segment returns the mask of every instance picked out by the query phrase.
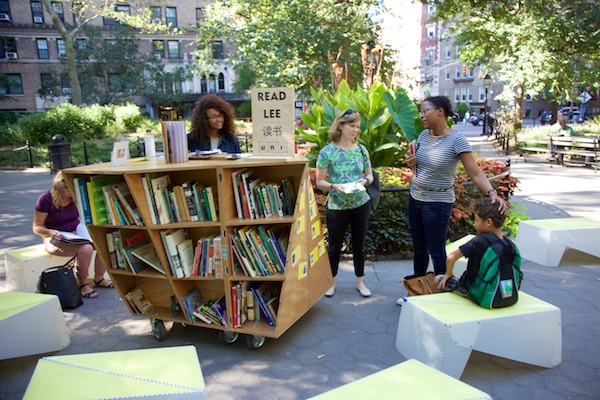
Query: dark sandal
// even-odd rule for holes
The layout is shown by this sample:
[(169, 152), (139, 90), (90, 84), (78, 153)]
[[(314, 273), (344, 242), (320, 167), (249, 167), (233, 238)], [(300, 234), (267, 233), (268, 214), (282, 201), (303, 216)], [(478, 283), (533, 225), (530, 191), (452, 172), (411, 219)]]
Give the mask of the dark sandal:
[(103, 277), (102, 279), (98, 281), (94, 281), (94, 282), (97, 287), (104, 288), (113, 288), (115, 287), (113, 283), (112, 282), (108, 285), (104, 286), (105, 285), (99, 285), (105, 280)]
[[(82, 297), (89, 299), (98, 297), (98, 294), (92, 289), (91, 291), (85, 294), (82, 294)], [(86, 283), (86, 284), (79, 286), (80, 291), (83, 287), (88, 286), (90, 285)]]

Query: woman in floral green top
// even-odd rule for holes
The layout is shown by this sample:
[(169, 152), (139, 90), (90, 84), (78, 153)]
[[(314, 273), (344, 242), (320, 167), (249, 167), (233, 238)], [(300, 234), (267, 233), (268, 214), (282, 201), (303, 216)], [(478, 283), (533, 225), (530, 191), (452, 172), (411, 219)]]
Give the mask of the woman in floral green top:
[[(360, 114), (353, 110), (347, 110), (338, 114), (329, 130), (329, 137), (331, 142), (320, 151), (317, 161), (317, 186), (325, 192), (329, 192), (327, 200), (326, 221), (328, 229), (329, 243), (328, 254), (334, 279), (337, 274), (341, 251), (346, 229), (350, 223), (352, 242), (354, 267), (356, 278), (356, 288), (362, 296), (367, 297), (371, 295), (370, 290), (364, 285), (365, 242), (370, 213), (370, 197), (364, 188), (373, 182), (373, 178), (369, 156), (365, 147), (357, 143), (360, 131)], [(324, 294), (328, 297), (334, 296), (335, 284)]]

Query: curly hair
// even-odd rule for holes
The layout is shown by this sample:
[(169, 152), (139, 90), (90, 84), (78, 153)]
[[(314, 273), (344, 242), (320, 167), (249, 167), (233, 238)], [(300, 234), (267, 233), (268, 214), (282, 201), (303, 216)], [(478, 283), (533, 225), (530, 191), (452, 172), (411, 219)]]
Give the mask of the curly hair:
[(473, 206), (473, 210), (478, 214), (481, 220), (491, 219), (493, 224), (497, 228), (501, 228), (503, 225), (506, 218), (506, 214), (502, 214), (498, 209), (498, 203), (493, 202), (489, 197), (484, 197), (477, 200)]
[(341, 137), (341, 127), (343, 124), (356, 122), (361, 120), (360, 114), (354, 110), (348, 109), (338, 114), (335, 119), (328, 131), (330, 140), (335, 143), (339, 141)]
[(236, 138), (235, 117), (235, 111), (232, 105), (214, 94), (208, 94), (200, 99), (192, 114), (191, 129), (191, 137), (204, 144), (210, 142), (209, 129), (207, 114), (207, 109), (214, 109), (223, 115), (224, 119), (223, 127), (219, 133), (226, 138)]

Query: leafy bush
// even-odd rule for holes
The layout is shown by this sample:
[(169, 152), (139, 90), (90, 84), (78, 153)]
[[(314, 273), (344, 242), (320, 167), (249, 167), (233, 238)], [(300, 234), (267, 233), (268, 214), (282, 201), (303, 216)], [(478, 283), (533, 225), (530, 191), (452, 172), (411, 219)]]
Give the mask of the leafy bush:
[(367, 92), (359, 87), (355, 90), (350, 89), (346, 82), (342, 80), (336, 93), (331, 94), (323, 90), (311, 90), (314, 102), (309, 108), (307, 113), (301, 113), (302, 122), (310, 129), (297, 128), (298, 135), (306, 141), (316, 145), (306, 155), (314, 167), (319, 151), (329, 143), (328, 130), (338, 113), (346, 109), (353, 109), (361, 114), (360, 141), (368, 149), (373, 167), (384, 166), (392, 166), (401, 167), (404, 163), (407, 146), (407, 137), (411, 140), (417, 137), (415, 127), (419, 125), (417, 108), (402, 89), (394, 93), (379, 84), (375, 84)]

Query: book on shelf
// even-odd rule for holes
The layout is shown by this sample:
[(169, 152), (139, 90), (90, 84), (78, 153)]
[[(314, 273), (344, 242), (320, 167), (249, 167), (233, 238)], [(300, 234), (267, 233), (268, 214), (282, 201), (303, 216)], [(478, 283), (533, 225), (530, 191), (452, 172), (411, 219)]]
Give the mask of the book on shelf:
[(155, 174), (145, 174), (141, 179), (149, 214), (150, 214), (150, 219), (153, 225), (160, 223), (158, 216), (158, 211), (156, 207), (154, 195), (152, 189), (151, 181), (155, 176)]
[(109, 255), (110, 265), (111, 268), (115, 269), (119, 268), (116, 251), (115, 238), (113, 234), (113, 232), (107, 232), (106, 235), (107, 247)]
[(125, 294), (125, 298), (131, 307), (134, 311), (134, 312), (138, 314), (142, 314), (142, 310), (140, 309), (131, 292), (129, 292)]
[(202, 304), (193, 311), (193, 315), (198, 318), (205, 323), (210, 324), (223, 325), (219, 317), (216, 313), (212, 306), (215, 301), (211, 300), (203, 304)]
[(194, 203), (196, 207), (198, 213), (198, 217), (199, 221), (207, 221), (206, 213), (204, 209), (204, 201), (202, 197), (202, 193), (203, 185), (198, 182), (194, 182), (192, 185), (192, 192)]
[(190, 218), (190, 221), (195, 222), (199, 221), (198, 210), (196, 206), (196, 201), (195, 201), (191, 182), (187, 181), (182, 183), (182, 187)]
[(184, 121), (163, 121), (162, 123), (164, 155), (166, 163), (182, 163), (188, 161), (188, 151), (187, 134)]
[(143, 245), (135, 248), (131, 250), (131, 254), (139, 259), (162, 274), (167, 275), (164, 266), (163, 266), (157, 251), (153, 243), (147, 243)]
[(94, 202), (94, 206), (96, 217), (95, 225), (105, 225), (109, 223), (104, 193), (102, 188), (105, 186), (115, 184), (121, 180), (120, 176), (108, 175), (97, 175), (90, 177), (90, 183)]
[(117, 260), (117, 262), (118, 268), (126, 270), (128, 269), (123, 253), (123, 243), (121, 239), (121, 232), (118, 230), (112, 232), (112, 234), (114, 238), (115, 249)]
[(233, 275), (237, 274), (237, 267), (239, 267), (246, 276), (255, 277), (257, 274), (255, 270), (251, 267), (250, 263), (241, 252), (238, 248), (241, 248), (241, 244), (236, 246), (234, 236), (235, 235), (231, 234), (229, 236), (230, 244), (233, 254)]
[(292, 215), (294, 214), (296, 199), (296, 190), (294, 185), (294, 181), (292, 177), (289, 177), (282, 180), (282, 188), (285, 200), (287, 211), (287, 215)]
[(232, 314), (232, 324), (234, 328), (239, 328), (240, 326), (240, 320), (238, 314), (238, 296), (241, 296), (241, 288), (237, 285), (239, 284), (234, 284), (231, 288), (231, 292)]
[(156, 177), (151, 180), (151, 187), (153, 195), (155, 200), (155, 204), (157, 209), (158, 221), (162, 224), (166, 224), (172, 222), (170, 211), (168, 209), (168, 205), (166, 197), (171, 183), (169, 175), (161, 175)]
[(153, 305), (146, 295), (140, 287), (136, 287), (128, 293), (130, 294), (141, 313), (145, 313), (153, 308)]
[(202, 301), (201, 296), (199, 289), (196, 287), (189, 291), (183, 298), (183, 304), (185, 309), (186, 317), (189, 323), (194, 323), (194, 316), (193, 311), (198, 307), (202, 305)]
[(250, 185), (251, 179), (254, 175), (254, 170), (249, 170), (241, 175), (242, 183), (241, 183), (244, 196), (245, 196), (244, 201), (245, 199), (247, 210), (247, 217), (245, 218), (252, 219), (256, 219), (257, 217), (256, 210), (256, 206), (255, 206), (253, 197), (250, 190)]
[(126, 246), (131, 246), (137, 243), (139, 243), (146, 240), (146, 237), (143, 231), (138, 231), (125, 237), (124, 238), (124, 242)]
[(182, 278), (185, 276), (182, 263), (177, 250), (177, 245), (186, 239), (189, 239), (187, 232), (184, 228), (179, 228), (160, 232), (170, 265), (174, 278)]
[(191, 221), (190, 211), (189, 210), (183, 187), (182, 185), (177, 185), (173, 187), (173, 196), (175, 200), (176, 206), (179, 212), (180, 216), (179, 221)]
[(218, 279), (223, 279), (225, 272), (224, 274), (223, 253), (223, 247), (222, 243), (223, 241), (222, 236), (219, 235), (214, 237), (212, 241), (213, 247), (213, 263), (214, 277)]
[(130, 220), (132, 220), (138, 226), (143, 226), (143, 221), (140, 214), (133, 197), (126, 182), (123, 182), (113, 185), (113, 189), (119, 200), (121, 204), (124, 208)]
[(97, 225), (98, 225), (98, 218), (96, 210), (95, 199), (92, 188), (91, 181), (87, 181), (86, 184), (89, 199), (90, 203), (90, 210), (92, 218), (92, 224)]
[(253, 277), (257, 275), (263, 275), (263, 272), (255, 258), (254, 253), (251, 251), (250, 246), (240, 232), (239, 229), (233, 229), (230, 234), (232, 239), (233, 245), (236, 249), (239, 254), (242, 261), (249, 275)]
[[(268, 307), (263, 296), (265, 290), (261, 287), (265, 284), (263, 283), (255, 283), (250, 289), (254, 295), (255, 303), (255, 307), (257, 303), (260, 311), (265, 317), (270, 326), (276, 326), (276, 316), (271, 314), (271, 312)], [(255, 309), (255, 314), (258, 318), (258, 310)]]
[(241, 229), (251, 246), (255, 250), (255, 254), (257, 254), (257, 258), (268, 275), (272, 275), (273, 273), (277, 272), (273, 261), (267, 251), (266, 247), (260, 238), (258, 233), (254, 227), (247, 226)]
[(73, 181), (78, 209), (80, 216), (80, 222), (87, 224), (93, 224), (93, 222), (90, 205), (90, 199), (88, 193), (88, 185), (89, 179), (81, 177), (79, 178), (74, 178)]
[(275, 266), (276, 271), (283, 273), (285, 269), (285, 262), (281, 257), (275, 245), (273, 239), (269, 235), (266, 229), (262, 226), (258, 226), (255, 228), (262, 243), (270, 257), (272, 261)]
[(135, 257), (132, 252), (137, 249), (147, 244), (148, 242), (144, 240), (144, 241), (136, 243), (132, 245), (123, 248), (123, 253), (125, 261), (133, 274), (137, 274), (144, 270), (148, 267), (146, 263), (142, 262), (139, 258)]
[(185, 239), (176, 245), (177, 251), (182, 264), (183, 272), (185, 278), (191, 277), (193, 275), (194, 265), (194, 245), (192, 239)]
[(234, 196), (236, 207), (237, 217), (241, 219), (244, 218), (243, 203), (240, 190), (241, 175), (248, 170), (245, 168), (231, 172), (231, 177), (234, 194)]
[(116, 196), (113, 191), (111, 185), (106, 185), (101, 188), (104, 199), (106, 212), (107, 216), (107, 223), (115, 226), (122, 225), (121, 221), (118, 216), (116, 207), (115, 202), (115, 198)]
[(206, 194), (208, 201), (211, 218), (212, 221), (218, 221), (218, 219), (216, 203), (214, 196), (214, 192), (211, 186), (208, 186), (204, 189), (206, 190)]
[(227, 319), (226, 304), (226, 300), (225, 296), (222, 296), (219, 300), (215, 301), (216, 302), (212, 305), (213, 311), (214, 309), (217, 315), (218, 315), (222, 325), (227, 328), (229, 325)]

